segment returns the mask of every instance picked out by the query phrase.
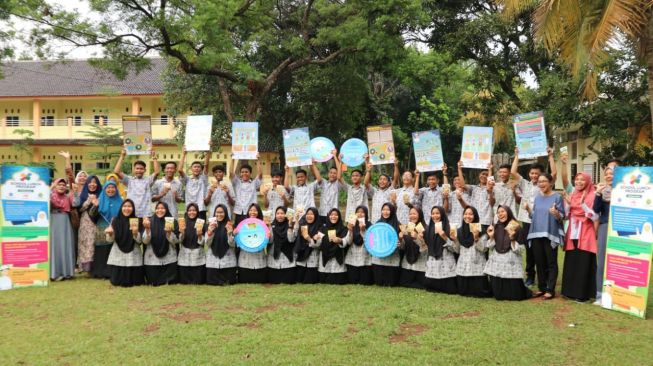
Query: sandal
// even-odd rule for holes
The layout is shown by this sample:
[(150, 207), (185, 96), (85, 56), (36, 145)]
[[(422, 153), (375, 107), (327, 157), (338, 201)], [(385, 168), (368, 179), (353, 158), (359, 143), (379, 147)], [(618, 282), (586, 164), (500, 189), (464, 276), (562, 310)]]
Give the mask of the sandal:
[(543, 299), (546, 300), (550, 300), (554, 298), (554, 295), (550, 293), (548, 293), (548, 292), (544, 294)]
[(532, 297), (535, 298), (543, 296), (545, 293), (542, 291), (537, 291), (532, 294)]

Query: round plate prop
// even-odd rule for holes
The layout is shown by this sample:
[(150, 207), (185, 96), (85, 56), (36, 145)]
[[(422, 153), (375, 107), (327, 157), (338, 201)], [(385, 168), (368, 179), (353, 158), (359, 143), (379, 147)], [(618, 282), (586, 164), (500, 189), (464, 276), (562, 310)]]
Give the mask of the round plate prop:
[(269, 241), (270, 233), (268, 226), (263, 221), (256, 218), (247, 218), (239, 223), (236, 229), (237, 233), (235, 239), (237, 246), (243, 250), (250, 253), (256, 253), (261, 251), (265, 248)]
[(332, 150), (336, 148), (332, 141), (327, 138), (323, 137), (314, 137), (310, 142), (311, 154), (313, 158), (318, 162), (327, 162), (333, 157)]
[(370, 255), (380, 258), (384, 258), (389, 256), (394, 253), (397, 248), (398, 236), (397, 232), (387, 223), (376, 223), (367, 230), (365, 237), (365, 246)]
[(352, 138), (344, 142), (345, 143), (341, 146), (340, 153), (342, 156), (342, 162), (348, 166), (354, 167), (363, 164), (365, 160), (364, 156), (368, 153), (368, 149), (366, 143), (361, 140), (356, 138)]

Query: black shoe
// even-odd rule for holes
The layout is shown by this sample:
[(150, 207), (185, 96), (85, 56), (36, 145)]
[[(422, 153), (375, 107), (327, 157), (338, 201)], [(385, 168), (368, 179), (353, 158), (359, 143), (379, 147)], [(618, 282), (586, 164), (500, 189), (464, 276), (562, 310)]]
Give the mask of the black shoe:
[(534, 284), (534, 279), (527, 278), (525, 282), (525, 286), (528, 287), (533, 286)]

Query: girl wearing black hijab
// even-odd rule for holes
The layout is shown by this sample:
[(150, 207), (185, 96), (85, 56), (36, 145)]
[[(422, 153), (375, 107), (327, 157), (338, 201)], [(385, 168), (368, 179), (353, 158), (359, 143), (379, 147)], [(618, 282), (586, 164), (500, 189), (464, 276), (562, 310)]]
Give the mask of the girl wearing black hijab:
[(523, 300), (532, 297), (532, 292), (524, 285), (523, 278), (524, 273), (522, 265), (522, 254), (525, 249), (523, 245), (516, 240), (521, 237), (520, 232), (521, 228), (516, 221), (510, 208), (507, 206), (500, 205), (497, 209), (497, 216), (498, 220), (496, 224), (489, 227), (487, 232), (488, 236), (487, 246), (494, 249), (491, 253), (488, 261), (483, 272), (489, 276), (493, 295), (498, 300)]
[[(399, 250), (397, 249), (390, 255), (384, 258), (372, 257), (372, 265), (375, 284), (381, 286), (396, 286), (399, 280), (400, 258)], [(377, 222), (388, 223), (398, 234), (400, 230), (399, 223), (396, 214), (396, 207), (390, 203), (386, 203), (382, 205), (381, 216)], [(399, 246), (399, 242), (398, 240), (397, 246)]]
[(317, 208), (311, 207), (306, 210), (306, 212), (295, 227), (294, 232), (296, 238), (294, 250), (296, 254), (297, 278), (297, 283), (312, 284), (318, 283), (319, 277), (318, 273), (319, 255), (319, 246), (316, 242), (318, 235), (322, 226)]
[(424, 288), (424, 284), (427, 256), (428, 258), (427, 249), (424, 238), (424, 232), (427, 228), (422, 211), (419, 208), (409, 205), (408, 218), (408, 222), (421, 229), (406, 230), (399, 233), (400, 243), (400, 248), (405, 252), (401, 262), (400, 276), (399, 281), (400, 286), (412, 288)]
[(483, 272), (486, 264), (487, 240), (487, 234), (483, 234), (481, 229), (477, 227), (481, 225), (470, 225), (479, 223), (479, 215), (476, 209), (469, 205), (463, 212), (463, 219), (461, 225), (458, 229), (454, 238), (454, 250), (459, 253), (456, 269), (458, 292), (461, 296), (486, 297), (492, 295), (487, 277)]
[(173, 223), (172, 227), (166, 225), (166, 218), (172, 218), (167, 204), (163, 202), (158, 202), (155, 207), (155, 214), (150, 218), (143, 218), (144, 233), (143, 236), (143, 243), (147, 246), (144, 257), (145, 271), (147, 282), (153, 286), (157, 286), (176, 283), (177, 278), (177, 252), (174, 245), (179, 243), (177, 224), (173, 217)]
[(134, 204), (132, 200), (128, 199), (121, 204), (117, 217), (113, 218), (110, 225), (105, 231), (106, 237), (106, 241), (113, 243), (107, 262), (110, 268), (110, 283), (115, 286), (130, 287), (144, 284), (144, 277), (143, 256), (140, 245), (142, 241), (142, 225), (137, 225), (130, 228), (130, 219), (140, 220), (136, 218)]
[(210, 285), (218, 285), (235, 284), (237, 281), (237, 260), (233, 230), (233, 225), (229, 218), (228, 208), (223, 204), (218, 204), (214, 210), (213, 215), (217, 220), (213, 223), (209, 224), (206, 234), (206, 243), (208, 246), (206, 253), (206, 283)]
[[(247, 252), (243, 250), (238, 250), (238, 274), (240, 283), (265, 283), (268, 281), (267, 260), (267, 254), (265, 250), (262, 250), (256, 253)], [(263, 221), (263, 215), (261, 207), (257, 204), (251, 204), (248, 209), (246, 218), (256, 218)], [(239, 234), (236, 230), (236, 236)]]
[(296, 280), (296, 267), (294, 257), (294, 244), (295, 240), (294, 227), (294, 218), (286, 215), (287, 211), (286, 207), (280, 206), (275, 209), (275, 216), (270, 224), (271, 234), (270, 244), (268, 247), (268, 255), (267, 259), (268, 275), (269, 282), (275, 284), (293, 284)]
[(334, 207), (328, 213), (326, 219), (326, 224), (322, 227), (320, 236), (317, 240), (317, 244), (320, 245), (320, 255), (318, 272), (321, 283), (334, 284), (345, 284), (347, 281), (347, 269), (345, 263), (345, 249), (350, 240), (348, 228), (344, 226), (340, 211)]
[(179, 283), (184, 284), (204, 284), (206, 276), (205, 263), (206, 265), (206, 254), (204, 248), (204, 237), (207, 227), (206, 223), (197, 229), (196, 224), (199, 213), (198, 205), (194, 203), (190, 203), (187, 207), (183, 222), (179, 226), (180, 238), (180, 243), (178, 259), (178, 265)]
[(348, 222), (347, 226), (351, 240), (345, 256), (345, 262), (347, 269), (348, 283), (364, 285), (370, 285), (374, 283), (371, 262), (371, 258), (364, 244), (365, 233), (372, 224), (369, 220), (368, 207), (361, 205), (356, 208), (355, 212), (357, 219), (354, 223)]
[(453, 243), (450, 237), (452, 229), (444, 208), (440, 206), (434, 206), (431, 210), (430, 214), (431, 218), (429, 225), (425, 233), (425, 241), (427, 245), (427, 250), (428, 256), (426, 264), (425, 281), (425, 287), (430, 291), (441, 292), (451, 294), (457, 294), (456, 267), (455, 252), (453, 248)]

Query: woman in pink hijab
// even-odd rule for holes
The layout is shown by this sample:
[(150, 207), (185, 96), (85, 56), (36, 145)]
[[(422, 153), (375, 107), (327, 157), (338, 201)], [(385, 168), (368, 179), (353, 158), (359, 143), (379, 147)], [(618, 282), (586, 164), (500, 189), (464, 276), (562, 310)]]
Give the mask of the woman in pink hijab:
[(581, 302), (588, 301), (596, 295), (596, 283), (595, 279), (597, 266), (596, 257), (597, 249), (596, 232), (594, 222), (598, 219), (598, 215), (592, 210), (595, 197), (595, 189), (591, 177), (586, 173), (578, 173), (574, 179), (575, 188), (570, 197), (570, 205), (568, 217), (569, 222), (564, 245), (565, 254), (561, 292), (563, 296)]
[(65, 179), (61, 178), (54, 181), (50, 198), (50, 278), (56, 281), (74, 277), (74, 250), (73, 233), (69, 215), (70, 215), (73, 198), (72, 186), (67, 183)]

